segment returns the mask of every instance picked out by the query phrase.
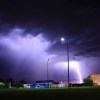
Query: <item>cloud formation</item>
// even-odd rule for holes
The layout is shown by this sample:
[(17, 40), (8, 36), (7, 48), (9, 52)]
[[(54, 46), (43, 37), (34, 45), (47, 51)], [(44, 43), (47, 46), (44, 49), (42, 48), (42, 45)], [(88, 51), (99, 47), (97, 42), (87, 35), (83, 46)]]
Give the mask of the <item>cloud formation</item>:
[[(23, 79), (29, 82), (32, 82), (36, 80), (46, 80), (47, 78), (47, 60), (50, 59), (48, 63), (48, 69), (49, 79), (51, 79), (57, 81), (66, 81), (67, 79), (67, 67), (69, 67), (62, 64), (65, 63), (66, 63), (67, 55), (66, 57), (66, 49), (64, 48), (65, 50), (59, 50), (56, 48), (55, 47), (56, 51), (52, 52), (54, 53), (50, 52), (49, 51), (54, 44), (54, 42), (52, 42), (46, 39), (43, 33), (39, 33), (38, 35), (32, 35), (32, 33), (26, 33), (24, 29), (22, 29), (16, 28), (9, 31), (9, 34), (5, 35), (1, 35), (0, 38), (0, 76), (6, 78), (13, 78), (14, 80), (18, 80)], [(70, 65), (70, 78), (71, 81), (75, 80), (81, 82), (81, 79), (85, 77), (93, 71), (90, 71), (91, 68), (89, 67), (88, 66), (94, 66), (96, 61), (97, 61), (96, 58), (92, 58), (90, 59), (82, 57), (76, 57), (72, 54), (70, 52), (70, 63), (74, 61), (74, 62), (78, 62), (78, 66), (75, 66), (71, 67), (73, 65)], [(87, 68), (87, 72), (83, 72), (86, 70)], [(95, 61), (91, 63), (90, 63), (91, 61)], [(92, 68), (93, 69), (94, 67)]]
[[(33, 36), (29, 34), (24, 35), (23, 32), (23, 30), (19, 29), (14, 29), (12, 30), (11, 30), (10, 34), (5, 36), (1, 36), (0, 39), (0, 53), (3, 57), (5, 54), (6, 58), (8, 53), (10, 58), (11, 55), (12, 57), (12, 62), (15, 62), (15, 66), (13, 66), (14, 68), (13, 72), (17, 74), (13, 76), (17, 77), (17, 75), (19, 75), (23, 78), (24, 75), (31, 77), (29, 78), (33, 77), (34, 79), (34, 75), (37, 74), (37, 76), (45, 76), (40, 74), (43, 73), (44, 73), (42, 67), (46, 66), (46, 60), (53, 55), (49, 55), (46, 51), (50, 48), (51, 44), (51, 43), (44, 38), (43, 39), (43, 34), (40, 33), (39, 35), (35, 36)], [(19, 72), (21, 74), (18, 74)], [(24, 70), (25, 70), (25, 71), (22, 71)], [(26, 71), (26, 75), (25, 72)]]

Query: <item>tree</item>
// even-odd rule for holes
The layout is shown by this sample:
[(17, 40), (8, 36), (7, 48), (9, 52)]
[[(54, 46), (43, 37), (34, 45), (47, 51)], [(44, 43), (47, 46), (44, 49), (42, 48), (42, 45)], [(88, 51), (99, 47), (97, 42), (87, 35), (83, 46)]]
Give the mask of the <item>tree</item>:
[(3, 79), (0, 79), (0, 82), (4, 82)]
[(0, 82), (0, 88), (5, 88), (6, 86), (4, 82)]
[(18, 82), (25, 84), (26, 84), (26, 81), (22, 80), (21, 80)]
[(87, 86), (93, 86), (93, 80), (89, 78), (86, 78), (82, 81), (84, 81), (84, 85)]
[(16, 85), (17, 88), (22, 87), (23, 87), (23, 84), (27, 84), (24, 80), (20, 80)]
[(13, 83), (13, 79), (9, 78), (11, 79), (7, 79), (7, 87), (10, 88), (12, 87)]

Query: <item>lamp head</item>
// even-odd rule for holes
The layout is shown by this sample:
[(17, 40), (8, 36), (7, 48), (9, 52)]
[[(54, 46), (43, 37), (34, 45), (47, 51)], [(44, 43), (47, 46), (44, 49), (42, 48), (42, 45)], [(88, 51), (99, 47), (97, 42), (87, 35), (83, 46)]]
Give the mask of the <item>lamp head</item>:
[(62, 36), (60, 40), (62, 41), (60, 42), (62, 42), (66, 41), (65, 40), (64, 36), (63, 38)]

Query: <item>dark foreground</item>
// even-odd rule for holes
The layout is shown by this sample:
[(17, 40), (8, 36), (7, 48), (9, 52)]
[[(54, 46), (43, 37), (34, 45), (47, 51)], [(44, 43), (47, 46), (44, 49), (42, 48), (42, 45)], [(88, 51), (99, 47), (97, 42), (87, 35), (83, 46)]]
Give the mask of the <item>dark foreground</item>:
[(93, 99), (98, 99), (100, 96), (100, 88), (95, 88), (91, 87), (93, 88), (72, 88), (66, 89), (68, 88), (58, 89), (4, 89), (0, 90), (0, 100), (4, 100), (2, 99), (6, 100), (11, 99), (18, 100), (22, 99), (20, 100), (33, 100), (40, 99), (42, 100), (47, 99), (45, 100), (56, 99), (54, 100), (59, 99), (64, 100), (68, 98), (69, 99), (81, 99), (79, 100), (84, 99), (88, 99), (90, 100), (90, 98)]

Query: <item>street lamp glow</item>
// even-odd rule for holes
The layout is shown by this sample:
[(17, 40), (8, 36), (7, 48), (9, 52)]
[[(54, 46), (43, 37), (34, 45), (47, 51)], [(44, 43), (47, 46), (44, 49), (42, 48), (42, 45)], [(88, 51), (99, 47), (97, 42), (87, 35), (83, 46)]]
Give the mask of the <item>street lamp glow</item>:
[(62, 42), (65, 41), (64, 37), (62, 37), (61, 40)]

